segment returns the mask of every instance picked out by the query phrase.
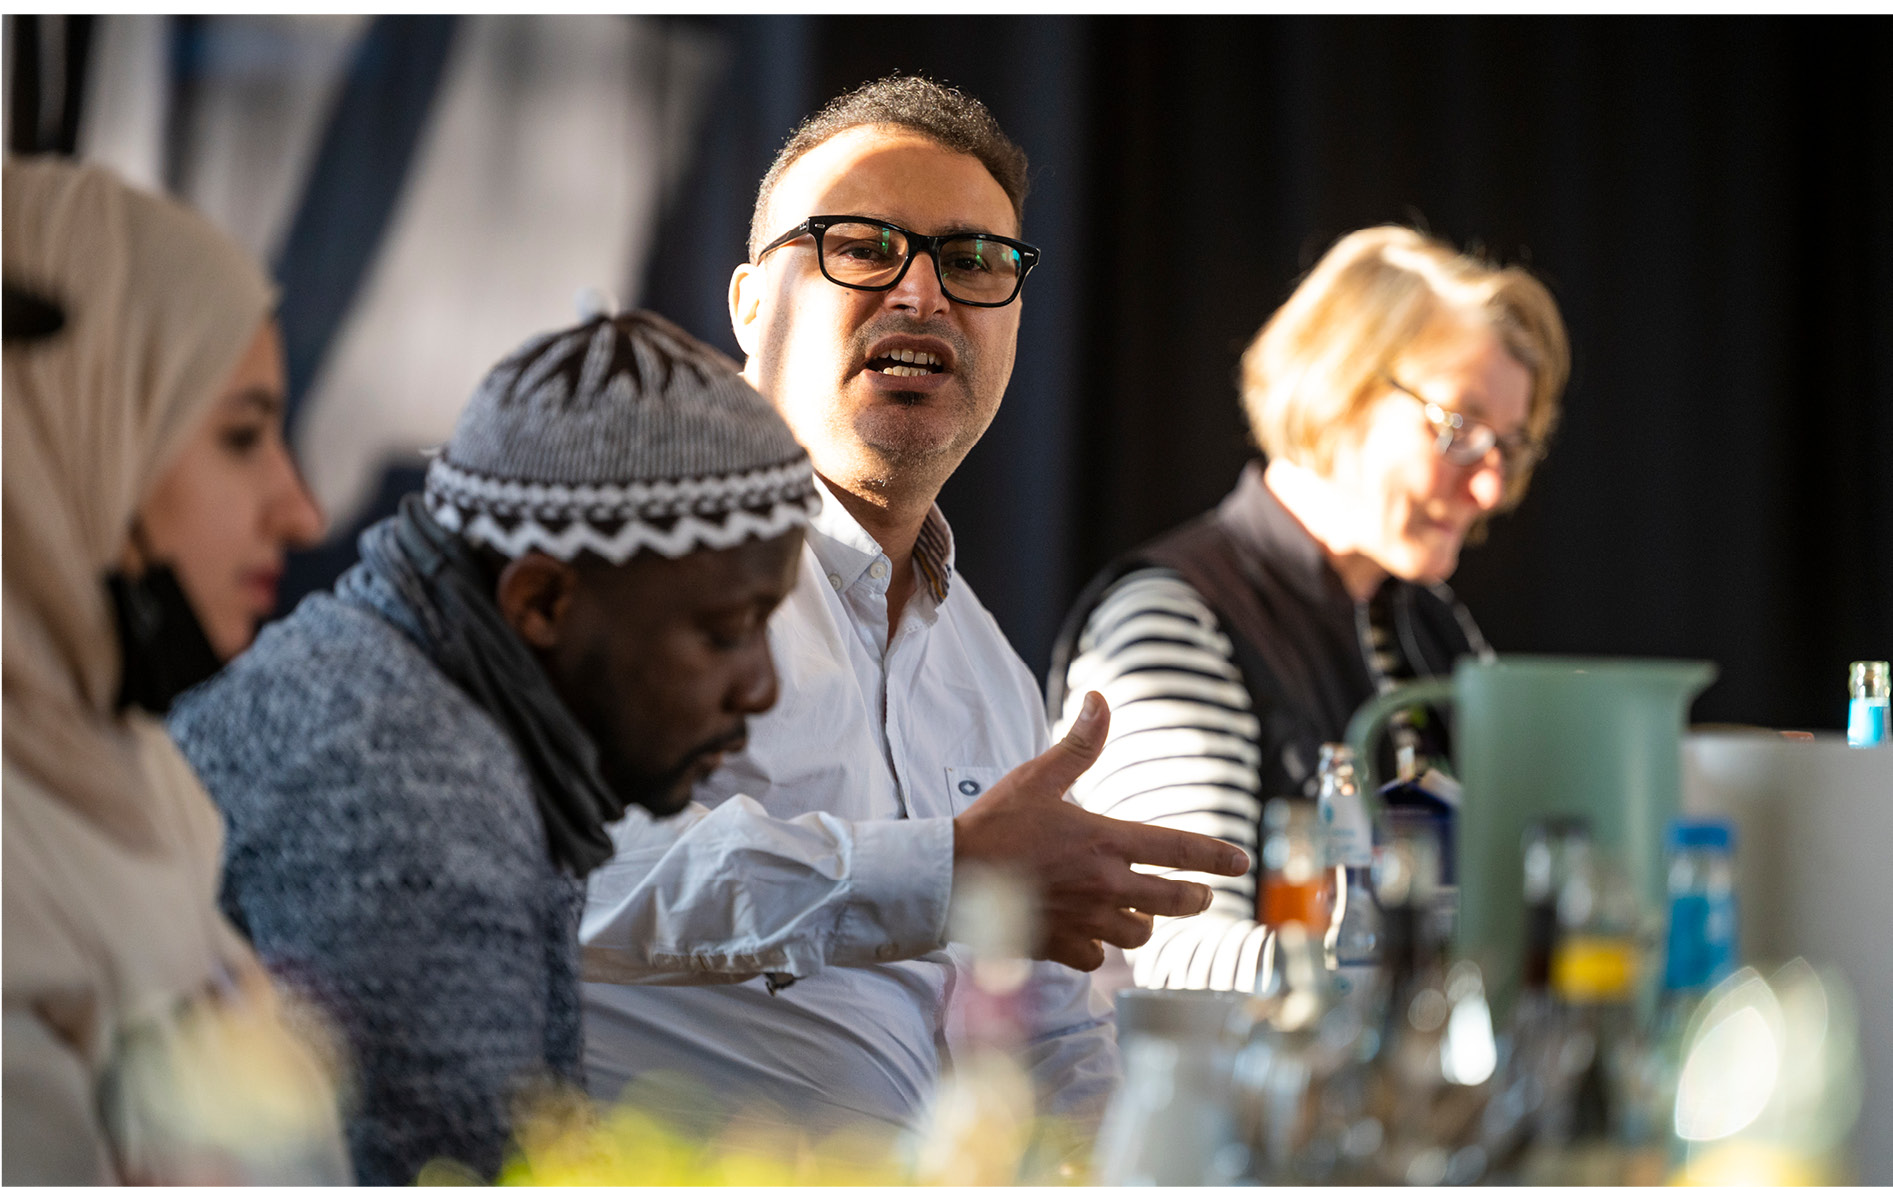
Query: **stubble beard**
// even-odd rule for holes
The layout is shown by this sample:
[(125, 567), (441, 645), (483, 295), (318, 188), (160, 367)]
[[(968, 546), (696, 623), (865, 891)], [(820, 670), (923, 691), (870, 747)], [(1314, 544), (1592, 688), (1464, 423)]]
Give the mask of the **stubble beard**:
[(969, 397), (963, 394), (944, 398), (962, 401), (961, 416), (947, 435), (915, 423), (899, 409), (917, 408), (944, 397), (919, 393), (899, 392), (853, 414), (845, 436), (854, 442), (854, 465), (857, 481), (866, 489), (889, 495), (905, 490), (926, 490), (936, 493), (978, 439), (967, 441), (965, 423), (976, 416)]
[(743, 726), (700, 744), (663, 772), (646, 773), (633, 770), (623, 762), (605, 762), (607, 783), (626, 804), (637, 804), (659, 818), (675, 815), (689, 805), (700, 780), (694, 777), (692, 769), (703, 759), (715, 753), (742, 748), (747, 739), (747, 728)]
[[(978, 350), (956, 329), (896, 315), (879, 318), (857, 330), (845, 349), (847, 359), (828, 382), (812, 389), (795, 383), (794, 374), (817, 360), (796, 358), (792, 350), (770, 351), (770, 364), (756, 376), (757, 385), (788, 420), (821, 476), (831, 484), (883, 506), (923, 497), (930, 502), (984, 432), (977, 396), (980, 374)], [(939, 393), (874, 391), (866, 381), (856, 383), (866, 366), (856, 367), (875, 341), (896, 334), (939, 337), (954, 350), (956, 383)], [(926, 412), (950, 410), (946, 426), (919, 423)], [(803, 419), (814, 412), (815, 424)]]
[(657, 818), (677, 814), (690, 804), (697, 781), (691, 777), (693, 767), (708, 754), (741, 747), (747, 737), (746, 723), (696, 745), (666, 769), (653, 770), (627, 749), (611, 710), (626, 694), (612, 679), (607, 649), (602, 641), (583, 655), (575, 671), (573, 696), (561, 698), (596, 747), (598, 774), (616, 805), (608, 819), (615, 821), (631, 806), (640, 806)]

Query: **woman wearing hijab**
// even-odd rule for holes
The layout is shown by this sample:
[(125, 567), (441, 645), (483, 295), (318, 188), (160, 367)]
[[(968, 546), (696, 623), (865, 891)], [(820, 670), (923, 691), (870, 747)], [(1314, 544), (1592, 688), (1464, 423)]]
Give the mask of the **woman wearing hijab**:
[[(1249, 989), (1263, 967), (1267, 931), (1256, 919), (1263, 804), (1271, 798), (1314, 796), (1321, 744), (1341, 741), (1351, 713), (1370, 698), (1416, 676), (1448, 673), (1462, 654), (1491, 654), (1471, 618), (1444, 583), (1488, 517), (1518, 504), (1555, 423), (1570, 359), (1564, 325), (1550, 292), (1524, 269), (1497, 266), (1407, 227), (1383, 226), (1354, 231), (1337, 242), (1261, 329), (1242, 360), (1242, 406), (1267, 462), (1251, 462), (1220, 507), (1121, 558), (1093, 580), (1067, 618), (1053, 657), (1049, 701), (1053, 719), (1072, 714), (1090, 688), (1105, 694), (1114, 714), (1102, 757), (1072, 788), (1078, 802), (1099, 813), (1209, 833), (1249, 851), (1249, 873), (1214, 885), (1213, 906), (1199, 916), (1160, 920), (1150, 942), (1131, 956), (1133, 980), (1144, 987)], [(1449, 740), (1436, 720), (1397, 724), (1392, 733), (1403, 768), (1442, 760)]]
[(311, 541), (321, 526), (281, 442), (283, 376), (269, 282), (238, 246), (188, 209), (129, 188), (103, 170), (47, 160), (6, 162), (0, 187), (9, 327), (4, 358), (4, 1178), (20, 1182), (330, 1181), (347, 1177), (327, 1070), (287, 1022), (291, 1016), (215, 903), (222, 829), (216, 810), (158, 721), (171, 697), (245, 647), (271, 606), (286, 546)]

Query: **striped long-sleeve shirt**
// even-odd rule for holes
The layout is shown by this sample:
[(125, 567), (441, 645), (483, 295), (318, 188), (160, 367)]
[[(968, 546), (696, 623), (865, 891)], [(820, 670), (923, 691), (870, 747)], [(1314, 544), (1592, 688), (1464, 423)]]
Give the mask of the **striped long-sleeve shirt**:
[(1101, 757), (1072, 790), (1084, 807), (1106, 815), (1204, 833), (1243, 847), (1250, 859), (1250, 873), (1236, 878), (1179, 873), (1212, 886), (1212, 906), (1197, 917), (1159, 919), (1151, 941), (1128, 955), (1136, 984), (1151, 987), (1228, 989), (1253, 987), (1266, 946), (1267, 930), (1256, 921), (1257, 851), (1262, 802), (1257, 772), (1259, 727), (1229, 641), (1203, 598), (1174, 570), (1155, 568), (1136, 571), (1113, 584), (1086, 623), (1067, 673), (1066, 714), (1055, 733), (1064, 731), (1088, 690), (1102, 692), (1113, 711), (1110, 732)]

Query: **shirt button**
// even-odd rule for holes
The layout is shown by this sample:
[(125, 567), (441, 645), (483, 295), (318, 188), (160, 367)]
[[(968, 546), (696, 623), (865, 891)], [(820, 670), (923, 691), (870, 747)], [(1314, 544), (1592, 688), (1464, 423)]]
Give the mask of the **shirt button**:
[(959, 781), (957, 788), (961, 794), (969, 797), (978, 795), (982, 788), (978, 782), (970, 779)]
[(889, 569), (887, 563), (883, 561), (877, 560), (870, 566), (869, 571), (870, 576), (877, 581), (883, 579), (888, 575)]
[(842, 587), (843, 582), (839, 575), (831, 572), (827, 576), (828, 582), (834, 590), (839, 591)]
[(877, 956), (883, 960), (892, 960), (897, 954), (899, 950), (895, 944), (890, 942), (880, 945), (877, 949)]

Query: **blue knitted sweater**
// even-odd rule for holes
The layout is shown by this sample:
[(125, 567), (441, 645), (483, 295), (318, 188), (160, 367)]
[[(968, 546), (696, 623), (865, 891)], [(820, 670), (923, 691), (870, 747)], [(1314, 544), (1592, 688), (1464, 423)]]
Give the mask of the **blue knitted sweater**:
[(491, 1178), (500, 1167), (515, 1092), (547, 1073), (577, 1081), (580, 1057), (577, 924), (584, 888), (553, 865), (523, 758), (490, 717), (432, 663), (393, 602), (377, 610), (322, 594), (309, 597), (218, 677), (179, 702), (170, 719), (172, 734), (225, 814), (228, 828), (222, 902), (274, 973), (327, 1011), (350, 1045), (356, 1094), (348, 1132), (357, 1175), (363, 1183), (411, 1183), (426, 1160), (444, 1154)]

